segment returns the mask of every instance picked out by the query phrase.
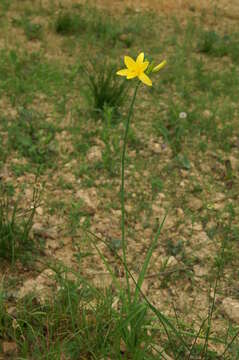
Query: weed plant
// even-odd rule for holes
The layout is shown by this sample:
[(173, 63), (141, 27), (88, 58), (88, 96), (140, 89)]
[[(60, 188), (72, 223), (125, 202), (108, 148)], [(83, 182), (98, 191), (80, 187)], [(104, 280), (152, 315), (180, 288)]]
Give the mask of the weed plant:
[(209, 31), (205, 31), (200, 34), (200, 39), (198, 45), (198, 50), (201, 52), (211, 56), (220, 57), (229, 56), (233, 61), (238, 63), (239, 48), (238, 43), (236, 39), (237, 38), (237, 34), (233, 34), (229, 35), (225, 34), (226, 35), (222, 36), (215, 31), (211, 30)]
[(50, 159), (52, 158), (55, 153), (55, 149), (54, 142), (55, 132), (54, 127), (46, 122), (43, 115), (35, 111), (26, 109), (20, 109), (17, 118), (12, 121), (8, 127), (9, 141), (9, 147), (14, 149), (18, 151), (21, 155), (29, 159), (33, 163), (39, 166), (43, 166), (43, 167), (51, 165)]
[(24, 31), (26, 36), (28, 40), (32, 41), (33, 40), (41, 40), (42, 38), (43, 30), (41, 24), (33, 23), (29, 21), (27, 21), (24, 27)]
[(60, 12), (55, 22), (55, 31), (60, 35), (75, 35), (80, 34), (86, 30), (87, 25), (84, 19), (81, 15), (77, 13), (63, 12), (61, 14)]
[(113, 65), (104, 63), (103, 61), (96, 61), (91, 63), (88, 67), (83, 69), (85, 76), (86, 82), (90, 91), (91, 98), (93, 103), (93, 111), (95, 112), (96, 116), (99, 115), (104, 117), (105, 109), (109, 108), (113, 111), (114, 115), (117, 115), (120, 107), (123, 103), (125, 99), (126, 95), (127, 86), (126, 82), (122, 82), (118, 81), (115, 77), (116, 67)]
[(33, 225), (34, 217), (36, 209), (39, 205), (41, 192), (37, 186), (34, 187), (31, 209), (25, 210), (21, 209), (22, 195), (18, 196), (17, 200), (13, 201), (10, 197), (6, 188), (2, 184), (0, 191), (0, 257), (13, 264), (18, 260), (25, 261), (32, 257), (32, 252), (34, 251), (35, 245), (30, 236), (30, 231)]
[[(115, 46), (118, 40), (120, 40), (120, 36), (123, 32), (121, 27), (117, 21), (117, 19), (104, 16), (101, 14), (95, 14), (94, 17), (91, 21), (91, 27), (90, 25), (91, 30), (97, 39), (111, 46)], [(131, 45), (131, 42), (127, 43)]]

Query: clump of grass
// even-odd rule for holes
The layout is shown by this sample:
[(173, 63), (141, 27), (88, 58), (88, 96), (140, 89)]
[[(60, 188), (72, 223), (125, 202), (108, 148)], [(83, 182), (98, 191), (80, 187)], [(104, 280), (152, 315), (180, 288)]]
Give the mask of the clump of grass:
[(34, 187), (31, 209), (27, 210), (23, 210), (20, 205), (23, 197), (19, 196), (16, 201), (12, 201), (6, 187), (2, 185), (0, 189), (0, 258), (5, 259), (5, 260), (14, 264), (17, 259), (26, 260), (28, 255), (33, 251), (35, 246), (34, 243), (30, 237), (30, 231), (32, 227), (36, 208), (39, 206), (41, 192), (38, 186)]
[(123, 103), (125, 99), (126, 94), (127, 86), (126, 82), (122, 82), (117, 79), (115, 75), (116, 71), (116, 66), (95, 61), (96, 62), (90, 64), (87, 68), (83, 69), (88, 87), (90, 91), (91, 99), (93, 103), (93, 112), (100, 114), (104, 114), (106, 108), (110, 108), (114, 115), (117, 114), (120, 107)]
[[(0, 52), (0, 76), (2, 80), (0, 84), (0, 93), (6, 94), (10, 99), (12, 106), (21, 106), (26, 108), (38, 96), (35, 94), (45, 94), (49, 97), (53, 97), (55, 95), (56, 91), (61, 92), (61, 96), (65, 93), (67, 85), (66, 82), (67, 74), (57, 63), (53, 63), (43, 60), (41, 52), (30, 52), (20, 49), (19, 51), (15, 49), (9, 51), (3, 48)], [(72, 86), (72, 79), (70, 79), (70, 85)]]
[(93, 22), (92, 20), (91, 29), (95, 35), (97, 39), (110, 43), (114, 47), (118, 39), (119, 40), (120, 40), (120, 36), (122, 33), (122, 29), (117, 20), (108, 16), (103, 16), (99, 13), (97, 17)]
[(237, 34), (227, 35), (226, 33), (223, 37), (215, 31), (209, 30), (211, 31), (202, 31), (198, 45), (198, 48), (200, 52), (213, 56), (217, 57), (230, 56), (233, 61), (238, 62), (239, 50), (239, 48), (237, 38)]
[(21, 155), (30, 159), (34, 163), (38, 165), (50, 166), (51, 162), (49, 161), (51, 157), (55, 154), (53, 143), (54, 141), (55, 131), (53, 127), (45, 121), (43, 115), (33, 110), (24, 109), (20, 109), (17, 118), (8, 126), (9, 142), (9, 146), (18, 151)]
[(60, 12), (55, 22), (55, 31), (60, 35), (74, 35), (82, 33), (86, 28), (87, 25), (85, 21), (79, 14), (75, 13), (73, 14), (69, 12), (62, 12), (61, 14)]
[(211, 53), (215, 48), (220, 39), (219, 35), (214, 31), (206, 31), (202, 33), (201, 38), (199, 44), (199, 51), (205, 53)]
[(33, 23), (29, 21), (27, 21), (24, 27), (24, 31), (26, 36), (28, 40), (40, 40), (42, 37), (42, 26), (41, 24)]
[(56, 33), (67, 36), (72, 35), (80, 35), (87, 32), (88, 37), (89, 36), (93, 35), (93, 38), (104, 42), (104, 47), (106, 42), (114, 46), (122, 33), (122, 29), (119, 23), (114, 19), (109, 16), (104, 15), (98, 10), (93, 8), (89, 8), (83, 13), (76, 12), (61, 12), (56, 19), (54, 25)]
[(9, 9), (11, 5), (11, 0), (2, 0), (0, 4), (1, 9), (5, 12), (7, 12)]

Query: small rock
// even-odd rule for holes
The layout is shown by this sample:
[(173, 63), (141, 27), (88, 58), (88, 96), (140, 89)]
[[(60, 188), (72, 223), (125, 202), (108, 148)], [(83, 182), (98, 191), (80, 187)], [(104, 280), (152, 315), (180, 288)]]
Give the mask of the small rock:
[(89, 162), (93, 162), (102, 161), (102, 154), (101, 150), (99, 146), (94, 146), (90, 148), (86, 156), (86, 158)]
[(199, 199), (195, 197), (191, 197), (188, 202), (188, 205), (190, 209), (194, 211), (198, 211), (198, 210), (202, 209), (203, 205), (203, 204), (202, 200)]
[(125, 205), (125, 209), (127, 213), (131, 213), (133, 209), (134, 208), (130, 205)]
[(41, 207), (37, 207), (36, 209), (36, 213), (41, 216), (43, 215), (43, 208)]
[(229, 156), (229, 160), (231, 165), (232, 170), (235, 171), (239, 168), (239, 160), (233, 156)]
[(171, 257), (164, 257), (161, 259), (162, 265), (166, 266), (165, 265), (165, 263), (167, 268), (171, 268), (177, 265), (178, 265), (178, 263), (175, 257), (173, 256), (169, 256)]
[[(176, 219), (175, 218), (170, 216), (171, 215), (167, 215), (162, 228), (162, 232), (164, 230), (168, 230), (174, 227), (176, 223)], [(164, 217), (163, 217), (159, 220), (162, 221)], [(165, 214), (164, 215), (165, 217)]]
[(205, 118), (210, 118), (212, 116), (212, 112), (210, 110), (206, 109), (207, 110), (204, 110), (203, 114)]
[(123, 41), (127, 41), (128, 37), (128, 35), (126, 34), (121, 34), (119, 37), (120, 40)]
[(182, 209), (181, 208), (177, 208), (176, 211), (177, 215), (179, 218), (183, 218), (184, 217), (184, 213)]
[(40, 223), (34, 223), (32, 227), (32, 230), (34, 235), (39, 236), (45, 239), (49, 238), (51, 239), (55, 239), (57, 236), (57, 232), (53, 229), (48, 229), (44, 228), (44, 226)]
[(181, 176), (184, 178), (188, 177), (188, 171), (183, 169), (181, 169), (180, 172)]
[(229, 296), (222, 301), (222, 305), (223, 311), (230, 319), (238, 324), (239, 324), (239, 301), (231, 298)]
[(32, 198), (33, 191), (31, 190), (33, 189), (25, 189), (25, 193), (26, 197), (31, 198)]
[(112, 209), (111, 211), (113, 215), (117, 218), (121, 218), (121, 210), (117, 210), (116, 208), (116, 210)]
[(213, 209), (216, 210), (220, 210), (224, 208), (225, 206), (225, 204), (223, 203), (217, 203), (213, 205)]
[(58, 240), (48, 239), (47, 240), (45, 244), (45, 248), (49, 250), (56, 250), (60, 248), (61, 246), (60, 242)]
[(202, 277), (208, 275), (208, 269), (205, 267), (203, 267), (199, 265), (195, 265), (193, 268), (195, 276), (198, 277)]
[(3, 341), (2, 346), (3, 353), (6, 355), (8, 354), (9, 355), (17, 351), (17, 344), (14, 342)]
[(172, 267), (177, 265), (178, 263), (175, 257), (174, 256), (170, 256), (168, 259), (167, 264), (168, 267)]
[(121, 337), (120, 342), (120, 352), (123, 356), (127, 351), (127, 347), (123, 339)]
[(45, 299), (46, 299), (50, 292), (50, 288), (54, 283), (53, 276), (55, 273), (50, 269), (46, 269), (38, 276), (34, 279), (27, 279), (22, 286), (19, 291), (18, 296), (21, 299), (27, 295), (33, 292), (35, 292), (38, 296), (39, 300), (43, 303)]
[(72, 268), (74, 257), (74, 252), (71, 247), (71, 245), (66, 247), (66, 246), (59, 249), (55, 252), (54, 256), (57, 260), (61, 262), (67, 267)]
[(182, 180), (179, 185), (181, 186), (179, 187), (185, 187), (187, 183), (185, 182), (187, 181)]
[(151, 147), (152, 152), (156, 154), (160, 154), (161, 150), (161, 145), (158, 143), (153, 143)]
[(165, 195), (164, 193), (159, 193), (157, 196), (157, 200), (162, 201), (164, 200), (166, 196)]
[(135, 158), (137, 154), (136, 155), (136, 150), (133, 150), (129, 152), (129, 156), (132, 158)]
[(67, 168), (75, 168), (77, 165), (77, 160), (75, 159), (71, 161), (70, 162), (65, 164), (64, 167)]
[(157, 203), (159, 202), (154, 202), (152, 205), (152, 209), (154, 216), (160, 219), (161, 221), (164, 217), (165, 215), (165, 210), (166, 209), (162, 208), (161, 204)]
[(152, 229), (150, 228), (146, 228), (143, 233), (144, 238), (146, 239), (150, 239), (152, 235)]
[(105, 144), (102, 140), (98, 138), (94, 138), (94, 142), (97, 143), (95, 144), (104, 149), (106, 145)]
[(143, 176), (147, 178), (151, 175), (149, 171), (148, 170), (144, 170), (143, 172)]
[(91, 189), (84, 190), (82, 189), (77, 191), (76, 196), (77, 197), (82, 199), (86, 205), (87, 208), (84, 208), (84, 210), (90, 214), (94, 214), (95, 213), (98, 206), (99, 200), (98, 202), (97, 194), (96, 190), (93, 188), (89, 188)]
[(17, 310), (16, 306), (9, 306), (11, 307), (7, 308), (7, 312), (11, 317), (15, 318), (17, 315)]
[(135, 228), (136, 231), (141, 231), (142, 229), (142, 224), (140, 223), (136, 223)]
[(191, 238), (192, 243), (196, 245), (201, 244), (207, 244), (209, 243), (209, 239), (206, 232), (205, 231), (201, 231), (199, 232), (194, 234)]
[(64, 173), (61, 175), (63, 180), (66, 182), (70, 183), (74, 183), (75, 181), (75, 175), (71, 173), (65, 172), (67, 173)]
[(193, 223), (193, 230), (196, 231), (202, 231), (202, 224), (200, 223)]
[(213, 198), (214, 203), (215, 202), (219, 202), (224, 200), (225, 198), (225, 194), (223, 193), (216, 193), (214, 197)]

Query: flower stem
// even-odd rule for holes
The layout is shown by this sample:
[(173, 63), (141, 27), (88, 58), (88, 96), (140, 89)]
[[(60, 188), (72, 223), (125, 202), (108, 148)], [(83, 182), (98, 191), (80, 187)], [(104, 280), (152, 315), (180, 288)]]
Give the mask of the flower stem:
[(129, 277), (127, 270), (127, 264), (126, 255), (127, 247), (127, 243), (125, 239), (125, 191), (124, 187), (125, 179), (125, 160), (127, 141), (128, 134), (131, 116), (132, 116), (133, 110), (138, 88), (139, 88), (140, 82), (138, 82), (135, 88), (134, 94), (131, 102), (126, 123), (124, 138), (123, 143), (123, 147), (121, 165), (121, 235), (123, 254), (123, 260), (125, 265), (127, 289), (129, 304), (131, 298), (130, 294)]

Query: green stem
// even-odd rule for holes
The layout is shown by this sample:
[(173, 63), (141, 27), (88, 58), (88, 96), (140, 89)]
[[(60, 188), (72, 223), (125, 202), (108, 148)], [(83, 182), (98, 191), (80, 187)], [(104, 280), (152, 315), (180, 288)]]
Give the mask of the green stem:
[(123, 144), (123, 148), (121, 164), (121, 230), (122, 238), (123, 260), (125, 265), (126, 277), (126, 279), (128, 296), (129, 304), (130, 302), (130, 295), (129, 276), (127, 271), (126, 252), (127, 248), (127, 244), (125, 240), (125, 193), (124, 189), (125, 177), (125, 161), (126, 149), (128, 133), (130, 122), (137, 93), (138, 88), (139, 88), (140, 83), (139, 81), (135, 88), (134, 94), (131, 102), (127, 119), (126, 124), (124, 137)]

